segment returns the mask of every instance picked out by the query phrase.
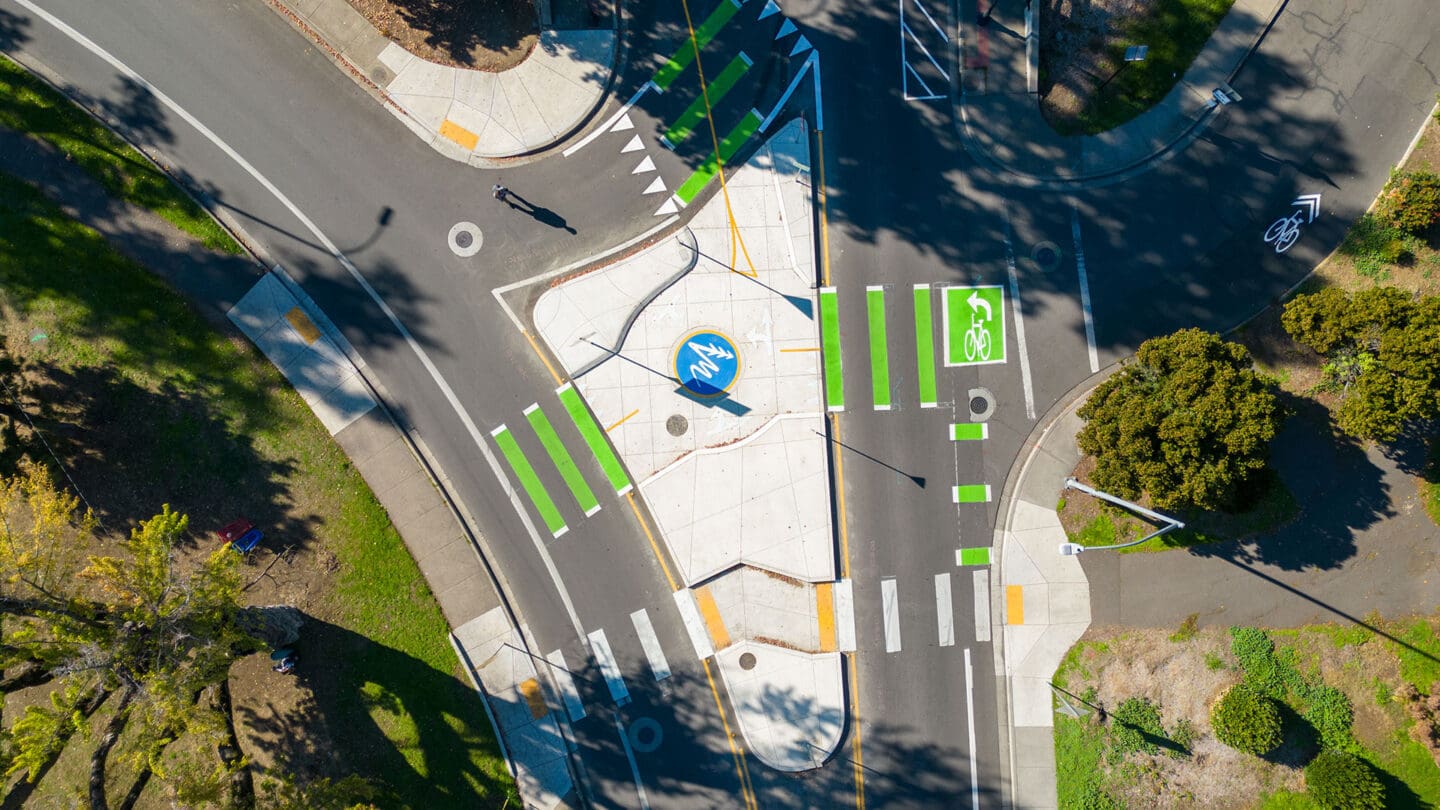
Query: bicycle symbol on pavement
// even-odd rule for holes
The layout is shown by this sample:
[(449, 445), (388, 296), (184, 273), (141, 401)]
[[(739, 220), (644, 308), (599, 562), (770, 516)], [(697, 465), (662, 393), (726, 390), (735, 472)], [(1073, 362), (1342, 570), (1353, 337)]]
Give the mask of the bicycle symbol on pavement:
[(1319, 215), (1321, 194), (1305, 194), (1295, 199), (1291, 204), (1300, 207), (1289, 216), (1278, 219), (1270, 225), (1265, 232), (1263, 239), (1265, 243), (1273, 243), (1276, 254), (1283, 254), (1299, 239), (1302, 225), (1311, 223)]

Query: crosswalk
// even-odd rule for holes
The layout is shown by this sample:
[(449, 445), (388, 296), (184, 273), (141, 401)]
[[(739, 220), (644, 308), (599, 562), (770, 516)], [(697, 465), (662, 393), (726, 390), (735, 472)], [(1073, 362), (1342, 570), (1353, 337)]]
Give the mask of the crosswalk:
[[(991, 638), (989, 570), (989, 548), (965, 550), (973, 553), (966, 556), (964, 566), (981, 566), (971, 570), (969, 576), (948, 571), (936, 574), (928, 584), (921, 581), (906, 584), (911, 598), (929, 602), (933, 599), (934, 621), (923, 627), (903, 627), (901, 606), (902, 598), (901, 580), (891, 575), (880, 579), (881, 627), (885, 652), (891, 654), (902, 653), (906, 636), (913, 642), (918, 640), (929, 646), (954, 647), (957, 641), (954, 600), (957, 589), (964, 590), (966, 580), (970, 582), (969, 595), (974, 599), (974, 641), (987, 642)], [(961, 584), (956, 584), (957, 575)]]
[[(573, 499), (575, 510), (584, 518), (592, 517), (602, 509), (601, 501), (582, 472), (575, 458), (541, 403), (536, 402), (521, 411), (530, 434), (540, 445), (549, 464), (558, 474)], [(593, 415), (571, 383), (566, 383), (555, 390), (556, 401), (547, 405), (553, 413), (566, 413), (583, 447), (598, 465), (610, 490), (618, 497), (624, 497), (633, 487), (627, 472)], [(551, 495), (517, 435), (504, 423), (489, 431), (492, 439), (525, 493), (530, 504), (556, 540), (568, 533), (570, 524), (564, 513), (569, 510), (571, 501), (566, 501), (564, 510)]]
[[(671, 664), (654, 626), (649, 609), (639, 609), (629, 615), (629, 628), (611, 628), (615, 635), (614, 647), (610, 635), (605, 628), (592, 629), (585, 637), (585, 646), (567, 656), (565, 649), (556, 649), (544, 656), (564, 709), (571, 722), (577, 722), (590, 715), (576, 682), (591, 665), (605, 689), (604, 696), (616, 707), (626, 706), (634, 700), (630, 688), (641, 688), (641, 684), (661, 684), (672, 677)], [(624, 650), (633, 651), (637, 644), (643, 656), (625, 655)], [(617, 646), (623, 652), (617, 655)]]

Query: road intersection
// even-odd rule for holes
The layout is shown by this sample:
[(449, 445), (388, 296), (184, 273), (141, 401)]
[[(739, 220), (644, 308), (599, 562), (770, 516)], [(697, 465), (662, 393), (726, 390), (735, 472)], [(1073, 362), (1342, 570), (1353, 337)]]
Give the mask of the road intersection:
[[(1365, 206), (1428, 108), (1434, 91), (1437, 10), (1407, 2), (1408, 15), (1321, 1), (1285, 3), (1231, 83), (1237, 96), (1180, 147), (1122, 177), (1039, 185), (1020, 181), (970, 152), (953, 103), (958, 93), (1026, 86), (1025, 51), (1003, 33), (1025, 31), (1023, 3), (1000, 0), (984, 33), (974, 3), (824, 4), (754, 0), (627, 7), (622, 59), (604, 110), (556, 150), (486, 172), (435, 154), (261, 3), (222, 9), (144, 0), (117, 9), (67, 0), (0, 0), (5, 50), (91, 101), (202, 193), (271, 263), (283, 266), (339, 327), (410, 432), (424, 438), (489, 549), (533, 654), (549, 662), (580, 789), (599, 806), (998, 806), (1013, 799), (1004, 656), (993, 629), (1018, 616), (992, 573), (1007, 483), (1055, 405), (1146, 337), (1189, 325), (1226, 329), (1300, 280)], [(797, 115), (811, 133), (805, 178), (815, 195), (814, 312), (833, 509), (835, 576), (852, 596), (855, 651), (844, 658), (847, 723), (821, 767), (791, 776), (750, 756), (716, 659), (699, 658), (667, 544), (628, 460), (616, 451), (555, 354), (540, 344), (533, 308), (553, 282), (667, 241), (708, 204), (730, 206), (729, 174)], [(1306, 194), (1321, 194), (1320, 213), (1283, 252), (1264, 232)], [(734, 212), (735, 247), (716, 261), (739, 274), (756, 271)], [(990, 117), (991, 140), (1030, 139), (1025, 121)], [(516, 189), (529, 215), (488, 198), (494, 181)], [(455, 223), (474, 223), (471, 243), (455, 242)], [(1409, 59), (1383, 58), (1379, 42)]]

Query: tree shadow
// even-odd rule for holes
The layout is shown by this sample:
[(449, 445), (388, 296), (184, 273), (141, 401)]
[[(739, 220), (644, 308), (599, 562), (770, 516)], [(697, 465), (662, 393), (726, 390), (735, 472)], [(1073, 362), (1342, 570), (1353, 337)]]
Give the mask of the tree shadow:
[(460, 64), (471, 64), (475, 50), (503, 53), (516, 51), (528, 36), (533, 36), (538, 30), (538, 18), (535, 5), (528, 2), (511, 2), (483, 4), (448, 0), (404, 0), (394, 4), (401, 19), (418, 33), (422, 33), (427, 44), (443, 52)]
[[(245, 749), (261, 748), (274, 761), (287, 763), (308, 777), (327, 776), (336, 779), (355, 772), (377, 779), (395, 793), (402, 807), (456, 807), (481, 801), (485, 806), (499, 807), (507, 796), (503, 782), (477, 765), (472, 756), (495, 758), (499, 755), (475, 692), (451, 673), (440, 672), (417, 658), (375, 642), (341, 626), (307, 615), (296, 646), (301, 661), (291, 677), (263, 669), (257, 678), (281, 682), (244, 685), (246, 692), (272, 692), (294, 676), (306, 697), (291, 707), (278, 707), (274, 702), (256, 707), (237, 699), (236, 716)], [(311, 729), (321, 731), (331, 750), (316, 750)], [(399, 738), (413, 749), (407, 754), (394, 741)]]
[(31, 23), (29, 18), (20, 16), (4, 9), (0, 9), (0, 51), (7, 52), (13, 52), (30, 39), (27, 29)]

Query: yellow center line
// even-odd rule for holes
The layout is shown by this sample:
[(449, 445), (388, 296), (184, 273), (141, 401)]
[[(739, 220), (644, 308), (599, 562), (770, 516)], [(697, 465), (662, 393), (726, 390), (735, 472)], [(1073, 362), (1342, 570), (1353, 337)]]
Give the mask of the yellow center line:
[(828, 231), (827, 200), (825, 178), (825, 167), (823, 141), (823, 131), (816, 130), (818, 161), (818, 194), (820, 202), (820, 221), (821, 237), (820, 241), (822, 268), (822, 286), (830, 286), (830, 262), (828, 246)]
[(851, 652), (848, 656), (850, 667), (851, 701), (852, 713), (854, 717), (853, 752), (853, 760), (857, 810), (864, 810), (866, 806), (864, 788), (864, 771), (862, 762), (861, 720), (860, 715), (858, 689), (858, 672), (855, 654)]
[(633, 490), (626, 493), (626, 498), (645, 534), (655, 556), (673, 593), (679, 589), (650, 528), (641, 513), (636, 502)]
[(700, 659), (704, 667), (709, 687), (721, 717), (723, 726), (736, 766), (737, 777), (740, 781), (745, 807), (753, 810), (758, 807), (753, 793), (743, 750), (737, 745), (734, 734), (731, 729), (725, 709), (714, 680), (708, 659)]
[(607, 433), (612, 431), (639, 413), (639, 409), (635, 409), (615, 423), (606, 428)]
[(830, 415), (833, 439), (836, 449), (834, 454), (835, 460), (835, 486), (841, 548), (841, 566), (842, 578), (850, 578), (850, 563), (848, 551), (848, 530), (845, 506), (845, 500), (843, 478), (843, 456), (838, 419), (833, 411)]
[(563, 378), (559, 375), (534, 338), (527, 330), (523, 332), (532, 349), (542, 361), (556, 383), (560, 384), (564, 382)]

